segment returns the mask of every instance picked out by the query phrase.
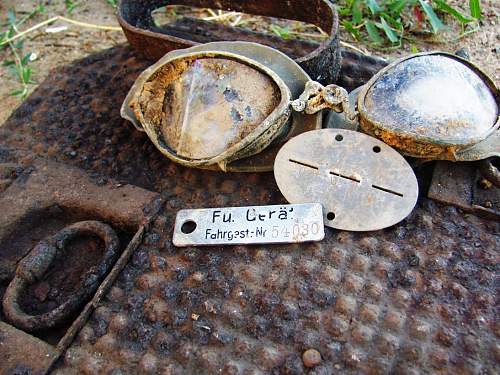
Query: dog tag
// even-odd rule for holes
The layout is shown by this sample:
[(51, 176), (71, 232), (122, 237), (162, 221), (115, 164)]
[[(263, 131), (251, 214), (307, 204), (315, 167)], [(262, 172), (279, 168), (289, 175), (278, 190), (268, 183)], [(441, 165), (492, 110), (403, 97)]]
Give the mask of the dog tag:
[(393, 225), (404, 219), (412, 210), (416, 203), (418, 195), (418, 185), (415, 174), (404, 158), (396, 151), (379, 140), (365, 134), (343, 129), (322, 129), (304, 133), (292, 139), (283, 146), (275, 159), (274, 172), (276, 181), (281, 192), (290, 203), (317, 202), (322, 203), (324, 210), (324, 224), (334, 228), (355, 231), (366, 231), (380, 229)]
[(324, 236), (323, 214), (321, 204), (314, 203), (306, 204), (276, 205), (262, 206), (234, 207), (180, 210), (176, 217), (173, 239), (174, 246), (219, 245), (256, 244), (279, 243), (293, 243), (322, 240)]

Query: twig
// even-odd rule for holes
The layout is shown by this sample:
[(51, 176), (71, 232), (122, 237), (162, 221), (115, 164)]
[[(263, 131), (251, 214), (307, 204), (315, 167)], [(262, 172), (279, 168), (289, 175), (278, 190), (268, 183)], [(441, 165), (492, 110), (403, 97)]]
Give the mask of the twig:
[(349, 43), (342, 41), (340, 41), (340, 45), (344, 47), (346, 47), (354, 50), (366, 56), (370, 56), (371, 55), (369, 52), (361, 50), (361, 49)]
[(109, 26), (93, 24), (74, 20), (61, 16), (57, 16), (58, 18), (59, 19), (67, 22), (72, 24), (88, 28), (92, 28), (101, 30), (114, 31), (122, 31), (121, 27), (115, 26)]
[(56, 16), (49, 19), (39, 23), (33, 26), (22, 32), (20, 32), (14, 36), (1, 42), (0, 45), (1, 46), (8, 44), (44, 26), (52, 23), (59, 20), (82, 27), (91, 28), (102, 30), (113, 31), (121, 31), (121, 27), (111, 26), (99, 25), (78, 21), (74, 20), (61, 16)]
[(317, 31), (320, 32), (321, 35), (325, 36), (329, 36), (329, 34), (322, 30), (322, 28), (316, 25), (314, 25)]
[(478, 23), (477, 27), (474, 28), (470, 30), (466, 31), (465, 31), (462, 33), (457, 37), (451, 40), (453, 41), (457, 41), (465, 37), (470, 34), (474, 33), (480, 30), (480, 27)]
[(241, 14), (239, 14), (236, 18), (236, 20), (231, 23), (232, 28), (233, 27), (236, 27), (240, 22), (242, 18)]
[(208, 17), (204, 17), (203, 20), (208, 21), (214, 20), (219, 21), (225, 20), (234, 16), (236, 16), (240, 14), (236, 12), (229, 12), (227, 13), (222, 13), (218, 15)]
[(40, 28), (54, 22), (60, 17), (58, 16), (51, 18), (36, 25), (24, 31), (19, 33), (12, 37), (1, 42), (0, 45), (1, 46), (8, 44), (22, 37), (27, 34)]
[(212, 9), (208, 8), (206, 8), (206, 11), (213, 17), (217, 17), (217, 15)]
[(329, 35), (327, 34), (316, 34), (308, 33), (293, 31), (289, 31), (289, 34), (291, 34), (304, 37), (305, 38), (309, 38), (324, 39)]

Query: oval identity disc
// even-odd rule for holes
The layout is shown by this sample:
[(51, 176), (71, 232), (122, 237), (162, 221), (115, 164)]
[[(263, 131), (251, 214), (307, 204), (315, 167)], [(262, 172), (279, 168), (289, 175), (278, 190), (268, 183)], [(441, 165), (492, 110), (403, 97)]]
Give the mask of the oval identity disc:
[(293, 138), (282, 147), (275, 160), (274, 173), (277, 184), (284, 197), (291, 203), (322, 203), (325, 225), (337, 229), (356, 231), (367, 231), (381, 229), (395, 224), (404, 219), (414, 209), (418, 196), (418, 185), (416, 177), (412, 169), (403, 157), (395, 150), (377, 139), (362, 133), (343, 129), (322, 129), (304, 133)]

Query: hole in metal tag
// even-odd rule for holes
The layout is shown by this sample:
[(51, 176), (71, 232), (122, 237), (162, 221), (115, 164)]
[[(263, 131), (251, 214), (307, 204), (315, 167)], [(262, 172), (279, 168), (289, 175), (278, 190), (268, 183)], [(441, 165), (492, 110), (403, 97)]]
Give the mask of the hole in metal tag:
[(294, 243), (312, 241), (321, 241), (324, 237), (323, 211), (320, 203), (307, 203), (303, 204), (235, 207), (197, 209), (190, 209), (180, 210), (176, 217), (173, 239), (174, 246), (217, 245), (257, 244), (276, 243)]
[(362, 133), (343, 129), (323, 129), (304, 133), (294, 138), (284, 145), (276, 157), (274, 168), (275, 178), (280, 190), (290, 203), (319, 202), (324, 206), (324, 225), (339, 229), (357, 231), (366, 231), (380, 229), (393, 225), (404, 219), (412, 210), (416, 203), (418, 195), (418, 184), (412, 169), (399, 153), (379, 140)]

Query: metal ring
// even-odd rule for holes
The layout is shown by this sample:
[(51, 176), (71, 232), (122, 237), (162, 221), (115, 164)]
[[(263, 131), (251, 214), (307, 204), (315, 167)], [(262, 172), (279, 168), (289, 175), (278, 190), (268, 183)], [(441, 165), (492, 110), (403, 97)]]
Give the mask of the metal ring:
[[(110, 226), (98, 221), (83, 221), (71, 225), (64, 228), (54, 235), (38, 243), (27, 256), (20, 261), (16, 269), (15, 277), (8, 286), (4, 295), (3, 304), (4, 313), (8, 321), (19, 328), (29, 331), (51, 328), (61, 323), (74, 312), (95, 292), (101, 281), (113, 264), (118, 254), (119, 240), (115, 232)], [(62, 251), (71, 240), (82, 235), (96, 235), (104, 241), (105, 246), (103, 255), (99, 264), (89, 269), (82, 278), (82, 282), (77, 291), (56, 308), (46, 313), (37, 315), (30, 315), (23, 311), (19, 303), (19, 298), (26, 288), (42, 278), (50, 267), (58, 251)]]

